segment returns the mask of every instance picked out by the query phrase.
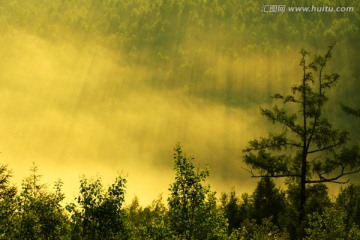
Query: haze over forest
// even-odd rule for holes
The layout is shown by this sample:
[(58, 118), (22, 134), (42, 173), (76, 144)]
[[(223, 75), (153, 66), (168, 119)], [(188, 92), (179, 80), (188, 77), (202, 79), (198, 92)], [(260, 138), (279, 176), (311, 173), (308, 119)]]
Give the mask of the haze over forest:
[(161, 193), (166, 194), (173, 179), (173, 147), (180, 141), (188, 155), (194, 156), (196, 164), (202, 167), (207, 164), (210, 169), (209, 183), (217, 192), (229, 192), (233, 186), (239, 193), (252, 191), (257, 180), (250, 178), (250, 174), (243, 169), (242, 151), (250, 140), (266, 135), (273, 126), (260, 116), (259, 107), (274, 104), (270, 96), (276, 93), (287, 93), (292, 86), (302, 80), (299, 49), (304, 48), (314, 54), (323, 54), (327, 46), (336, 43), (328, 70), (340, 74), (339, 84), (331, 90), (328, 114), (337, 126), (350, 131), (355, 142), (360, 139), (359, 120), (344, 115), (340, 108), (340, 102), (359, 109), (360, 103), (360, 14), (360, 1), (325, 1), (316, 2), (305, 0), (287, 1), (286, 6), (354, 6), (354, 12), (344, 13), (313, 12), (309, 13), (261, 13), (263, 4), (277, 4), (270, 1), (236, 0), (221, 1), (163, 0), (81, 0), (67, 1), (7, 0), (0, 3), (0, 107), (0, 162), (8, 164), (14, 175), (14, 181), (19, 183), (28, 174), (33, 162), (38, 165), (43, 181), (51, 185), (60, 177), (64, 182), (64, 191), (70, 201), (78, 190), (80, 176), (100, 176), (109, 183), (122, 171), (127, 177), (127, 201), (137, 195), (142, 203), (149, 203)]

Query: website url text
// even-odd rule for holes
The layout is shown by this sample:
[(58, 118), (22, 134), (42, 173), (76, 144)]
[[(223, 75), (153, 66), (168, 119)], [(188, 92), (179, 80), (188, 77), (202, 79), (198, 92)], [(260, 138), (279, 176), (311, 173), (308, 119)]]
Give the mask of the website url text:
[(273, 12), (271, 13), (283, 12), (328, 12), (330, 13), (335, 12), (339, 13), (354, 12), (354, 7), (344, 6), (335, 7), (323, 5), (324, 6), (313, 6), (315, 5), (309, 6), (294, 6), (278, 5), (262, 5), (262, 12)]

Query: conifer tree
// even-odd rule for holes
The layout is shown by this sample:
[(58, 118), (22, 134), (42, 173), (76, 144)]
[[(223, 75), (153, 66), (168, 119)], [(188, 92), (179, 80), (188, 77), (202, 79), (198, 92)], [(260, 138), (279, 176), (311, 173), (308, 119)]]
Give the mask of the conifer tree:
[(289, 95), (276, 94), (273, 98), (281, 102), (282, 106), (275, 105), (272, 109), (261, 109), (261, 114), (274, 124), (282, 126), (277, 133), (270, 133), (268, 137), (263, 137), (249, 142), (249, 146), (244, 151), (244, 159), (253, 177), (287, 178), (299, 185), (299, 223), (303, 222), (305, 215), (305, 204), (307, 200), (306, 186), (310, 184), (331, 182), (336, 183), (345, 183), (349, 180), (342, 178), (360, 171), (359, 146), (349, 144), (350, 137), (348, 132), (335, 128), (326, 115), (325, 107), (328, 100), (328, 92), (339, 81), (339, 75), (335, 73), (326, 74), (325, 69), (332, 53), (333, 46), (329, 46), (324, 56), (315, 56), (313, 61), (308, 63), (308, 57), (309, 53), (305, 50), (301, 50), (301, 58), (300, 65), (302, 69), (301, 83), (293, 87)]

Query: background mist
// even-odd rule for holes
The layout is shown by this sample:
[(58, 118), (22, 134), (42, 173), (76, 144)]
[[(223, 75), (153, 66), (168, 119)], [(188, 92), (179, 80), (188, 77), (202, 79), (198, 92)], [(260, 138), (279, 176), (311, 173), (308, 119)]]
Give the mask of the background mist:
[[(38, 165), (44, 182), (51, 184), (60, 177), (64, 182), (64, 191), (70, 199), (77, 193), (80, 175), (93, 176), (98, 174), (107, 182), (112, 181), (120, 171), (128, 177), (127, 201), (137, 194), (142, 202), (148, 203), (162, 193), (166, 194), (173, 177), (172, 166), (172, 148), (180, 141), (188, 154), (195, 157), (196, 164), (210, 167), (210, 184), (217, 192), (228, 192), (233, 186), (239, 192), (251, 192), (257, 182), (242, 167), (242, 150), (250, 140), (266, 134), (273, 127), (260, 116), (259, 107), (273, 104), (271, 96), (278, 92), (285, 93), (301, 79), (299, 51), (303, 47), (316, 54), (322, 54), (331, 43), (336, 45), (328, 71), (340, 73), (341, 80), (332, 92), (328, 112), (337, 126), (350, 130), (355, 141), (359, 140), (358, 121), (344, 116), (339, 107), (339, 102), (359, 108), (359, 3), (353, 0), (346, 4), (354, 7), (355, 13), (261, 13), (263, 2), (253, 1), (175, 1), (76, 1), (62, 2), (44, 1), (40, 3), (34, 0), (20, 1), (9, 0), (0, 4), (0, 22), (2, 26), (0, 38), (0, 111), (1, 115), (0, 134), (1, 162), (9, 164), (18, 183), (28, 174), (33, 161)], [(313, 4), (309, 1), (297, 1), (295, 5)], [(341, 1), (335, 1), (334, 6), (341, 5)]]

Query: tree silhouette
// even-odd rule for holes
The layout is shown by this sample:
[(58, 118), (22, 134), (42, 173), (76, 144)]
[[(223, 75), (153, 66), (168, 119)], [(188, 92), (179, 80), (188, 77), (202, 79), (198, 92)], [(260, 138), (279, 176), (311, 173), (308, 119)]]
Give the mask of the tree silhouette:
[(272, 217), (272, 222), (277, 225), (279, 225), (278, 221), (279, 217), (285, 210), (285, 194), (275, 187), (275, 183), (273, 182), (271, 178), (262, 178), (259, 182), (252, 196), (254, 205), (254, 217), (259, 225), (263, 219)]
[(234, 230), (240, 227), (240, 225), (245, 215), (246, 218), (246, 214), (243, 214), (240, 211), (240, 207), (241, 207), (240, 203), (240, 199), (236, 196), (236, 192), (234, 190), (230, 192), (230, 194), (223, 193), (221, 197), (221, 201), (222, 207), (224, 211), (224, 214), (228, 222), (228, 232), (230, 233)]
[(283, 107), (275, 106), (271, 109), (261, 109), (261, 113), (271, 122), (281, 126), (279, 133), (271, 133), (266, 137), (250, 141), (249, 146), (244, 151), (244, 159), (253, 177), (269, 177), (278, 178), (285, 177), (299, 185), (299, 192), (300, 202), (298, 207), (299, 215), (299, 223), (303, 222), (305, 216), (306, 188), (308, 184), (331, 182), (340, 183), (345, 183), (349, 180), (342, 180), (342, 177), (359, 172), (360, 168), (359, 146), (348, 146), (349, 138), (348, 132), (334, 128), (326, 116), (324, 109), (325, 105), (328, 100), (327, 93), (338, 81), (339, 75), (335, 73), (327, 74), (325, 68), (331, 56), (333, 46), (329, 46), (324, 56), (316, 56), (312, 62), (307, 63), (308, 52), (302, 49), (300, 65), (302, 69), (302, 84), (292, 87), (290, 95), (284, 96), (276, 93), (274, 99), (282, 101)]

